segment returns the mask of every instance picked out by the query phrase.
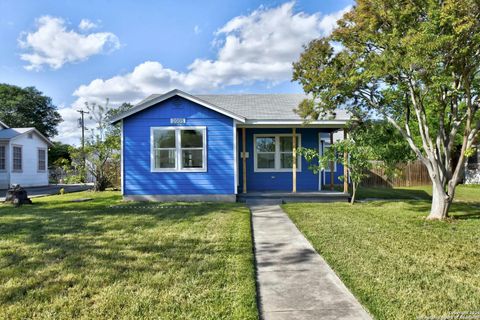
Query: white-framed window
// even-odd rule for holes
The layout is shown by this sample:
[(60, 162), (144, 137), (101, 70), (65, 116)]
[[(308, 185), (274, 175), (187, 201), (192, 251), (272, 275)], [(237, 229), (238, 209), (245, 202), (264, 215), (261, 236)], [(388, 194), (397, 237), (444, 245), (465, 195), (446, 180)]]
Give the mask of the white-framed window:
[(206, 172), (207, 165), (206, 127), (151, 127), (151, 171), (156, 172), (171, 172), (175, 171), (198, 172)]
[(0, 170), (4, 171), (5, 169), (6, 171), (6, 146), (4, 145), (0, 145)]
[(22, 163), (23, 163), (22, 146), (13, 146), (12, 150), (13, 156), (13, 171), (22, 171), (23, 168)]
[[(324, 140), (323, 143), (323, 153), (324, 155), (328, 148), (329, 149), (331, 145), (330, 142)], [(337, 161), (333, 161), (334, 172), (337, 172)], [(330, 161), (329, 164), (327, 167), (328, 168), (324, 168), (325, 172), (330, 172)]]
[[(254, 172), (289, 172), (292, 170), (293, 162), (293, 143), (292, 134), (254, 134)], [(297, 154), (297, 171), (301, 172), (301, 156)], [(297, 140), (296, 146), (297, 148), (301, 147), (301, 134), (296, 134)]]
[(39, 148), (37, 151), (38, 157), (38, 171), (46, 171), (46, 149), (43, 148)]

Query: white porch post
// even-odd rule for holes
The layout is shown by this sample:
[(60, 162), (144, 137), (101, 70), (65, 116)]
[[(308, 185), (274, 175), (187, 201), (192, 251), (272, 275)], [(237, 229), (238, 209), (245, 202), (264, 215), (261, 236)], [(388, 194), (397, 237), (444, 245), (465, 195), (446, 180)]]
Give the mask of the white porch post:
[(243, 178), (243, 187), (242, 191), (243, 193), (247, 193), (247, 176), (246, 169), (247, 171), (246, 160), (246, 130), (243, 126), (242, 131), (242, 166), (243, 170), (242, 174)]
[[(348, 193), (348, 154), (347, 150), (345, 150), (344, 155), (344, 174), (343, 172), (344, 180), (344, 186), (343, 191), (344, 193)], [(347, 130), (348, 129), (344, 128), (344, 140), (347, 140), (348, 136)]]
[(296, 180), (297, 164), (296, 147), (297, 149), (296, 143), (297, 139), (296, 138), (296, 128), (293, 128), (292, 131), (292, 178), (292, 193), (296, 193)]
[[(330, 164), (330, 190), (333, 191), (334, 189), (334, 169), (335, 171), (334, 163), (335, 165), (334, 161), (331, 161)], [(334, 133), (332, 130), (330, 133), (330, 148), (332, 148), (334, 143)]]

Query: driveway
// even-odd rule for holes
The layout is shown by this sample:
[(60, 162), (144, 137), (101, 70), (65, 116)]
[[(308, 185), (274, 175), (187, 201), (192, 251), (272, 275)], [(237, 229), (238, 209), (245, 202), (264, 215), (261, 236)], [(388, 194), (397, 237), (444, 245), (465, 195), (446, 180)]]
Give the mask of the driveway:
[(249, 203), (252, 214), (257, 280), (261, 318), (265, 320), (294, 320), (318, 319), (371, 320), (370, 316), (363, 308), (321, 256), (314, 249), (289, 218), (279, 205), (272, 203)]
[[(93, 184), (89, 183), (90, 184), (61, 184), (53, 185), (38, 187), (27, 187), (25, 188), (28, 194), (28, 196), (32, 198), (58, 194), (60, 189), (64, 188), (67, 193), (83, 191), (93, 188)], [(4, 201), (6, 194), (7, 189), (0, 189), (0, 201)]]

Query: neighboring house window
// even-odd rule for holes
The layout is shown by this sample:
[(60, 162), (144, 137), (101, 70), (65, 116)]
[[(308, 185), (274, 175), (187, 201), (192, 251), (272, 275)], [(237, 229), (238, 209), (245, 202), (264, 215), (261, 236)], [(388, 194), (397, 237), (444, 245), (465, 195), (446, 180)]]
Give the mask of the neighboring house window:
[[(329, 142), (325, 141), (323, 143), (324, 152), (323, 153), (325, 154), (328, 148), (329, 149), (331, 145)], [(337, 170), (337, 162), (335, 161), (333, 161), (334, 172), (338, 171)], [(330, 161), (329, 164), (326, 169), (325, 167), (325, 172), (330, 172)]]
[(6, 170), (6, 146), (2, 145), (4, 146), (0, 146), (0, 170)]
[(38, 149), (38, 171), (45, 171), (46, 169), (46, 150), (44, 149)]
[(152, 156), (151, 167), (151, 171), (206, 171), (206, 127), (168, 127), (164, 128), (156, 127), (151, 130), (152, 147), (151, 158)]
[(22, 171), (22, 147), (20, 146), (13, 146), (13, 170), (16, 171)]
[[(274, 134), (270, 135), (254, 135), (255, 171), (264, 171), (268, 172), (277, 171), (291, 171), (293, 164), (293, 147), (292, 134)], [(297, 171), (301, 171), (301, 156), (297, 155)], [(297, 148), (301, 147), (301, 135), (297, 133), (297, 141), (296, 146)]]

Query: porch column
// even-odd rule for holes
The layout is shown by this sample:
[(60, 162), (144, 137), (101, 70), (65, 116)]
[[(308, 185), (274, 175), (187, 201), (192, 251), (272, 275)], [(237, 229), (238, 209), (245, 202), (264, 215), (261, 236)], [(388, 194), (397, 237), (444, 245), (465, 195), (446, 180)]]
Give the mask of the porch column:
[[(348, 154), (346, 150), (345, 149), (344, 156), (344, 174), (343, 172), (344, 180), (344, 187), (343, 189), (344, 193), (348, 193)], [(345, 141), (348, 137), (347, 129), (345, 127), (344, 129), (344, 139)]]
[[(334, 161), (331, 161), (330, 164), (330, 190), (333, 191), (334, 189), (334, 169), (335, 171), (334, 163), (335, 165)], [(333, 136), (334, 134), (332, 130), (330, 133), (330, 148), (332, 148), (334, 143), (334, 138)]]
[(296, 176), (297, 168), (296, 145), (296, 128), (293, 128), (292, 131), (292, 193), (296, 193)]
[(246, 164), (246, 128), (242, 128), (242, 164), (243, 172), (242, 170), (243, 180), (243, 188), (242, 192), (245, 193), (247, 193), (247, 178), (246, 169), (247, 171)]

